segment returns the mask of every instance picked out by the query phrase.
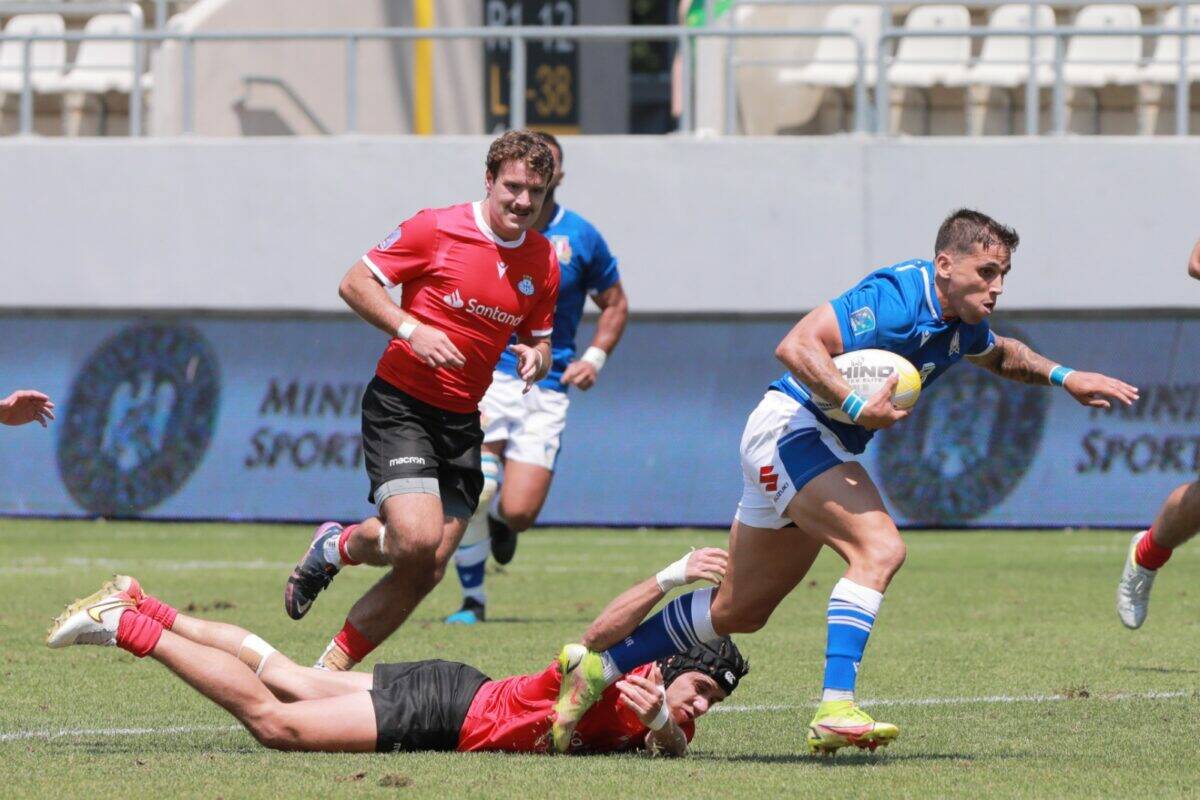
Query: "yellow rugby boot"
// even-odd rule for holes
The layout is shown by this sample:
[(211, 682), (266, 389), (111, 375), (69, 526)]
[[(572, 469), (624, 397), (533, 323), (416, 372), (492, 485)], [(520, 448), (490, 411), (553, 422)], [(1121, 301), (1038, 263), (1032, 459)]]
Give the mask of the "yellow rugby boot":
[(818, 755), (834, 755), (839, 748), (852, 746), (873, 751), (878, 747), (885, 747), (898, 736), (899, 728), (891, 723), (877, 722), (852, 700), (825, 701), (820, 704), (810, 725), (807, 740), (811, 752)]
[(560, 653), (558, 663), (561, 680), (557, 702), (554, 707), (555, 716), (551, 731), (553, 752), (566, 753), (570, 747), (575, 728), (584, 715), (600, 698), (606, 687), (601, 656), (578, 644), (566, 644)]

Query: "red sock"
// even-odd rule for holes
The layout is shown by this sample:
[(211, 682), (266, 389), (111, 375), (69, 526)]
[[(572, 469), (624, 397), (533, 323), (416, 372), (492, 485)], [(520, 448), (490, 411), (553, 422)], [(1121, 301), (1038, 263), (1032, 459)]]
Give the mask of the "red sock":
[(158, 642), (163, 632), (163, 624), (152, 618), (130, 609), (123, 613), (119, 621), (116, 639), (116, 645), (140, 658), (150, 654)]
[(175, 608), (150, 595), (143, 595), (143, 599), (137, 606), (138, 613), (148, 616), (160, 623), (164, 629), (171, 630), (178, 613)]
[(371, 642), (356, 629), (347, 618), (342, 630), (334, 638), (334, 644), (353, 660), (360, 662), (375, 649), (376, 644)]
[(358, 565), (360, 562), (351, 558), (347, 550), (347, 546), (349, 539), (352, 534), (359, 526), (357, 524), (346, 527), (339, 536), (337, 545), (339, 553), (343, 566), (349, 566)]
[(1167, 562), (1173, 552), (1171, 548), (1163, 547), (1155, 542), (1152, 528), (1140, 539), (1135, 550), (1134, 558), (1135, 562), (1147, 570), (1158, 570)]

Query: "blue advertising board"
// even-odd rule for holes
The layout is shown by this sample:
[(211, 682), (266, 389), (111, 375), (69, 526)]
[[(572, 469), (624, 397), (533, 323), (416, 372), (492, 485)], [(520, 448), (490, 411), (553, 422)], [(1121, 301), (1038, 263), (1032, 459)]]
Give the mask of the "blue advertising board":
[[(45, 315), (0, 316), (0, 392), (37, 387), (58, 402), (58, 419), (47, 431), (35, 426), (0, 429), (0, 514), (178, 519), (350, 520), (370, 514), (359, 432), (359, 398), (386, 343), (379, 333), (351, 317), (59, 316)], [(1169, 489), (1194, 477), (1200, 464), (1200, 437), (1194, 430), (1200, 411), (1200, 319), (1185, 317), (1062, 318), (1047, 314), (999, 321), (997, 331), (1022, 337), (1046, 355), (1076, 367), (1108, 372), (1140, 386), (1143, 399), (1133, 409), (1085, 410), (1061, 390), (1005, 382), (966, 363), (926, 390), (911, 418), (876, 438), (863, 458), (901, 524), (928, 526), (1145, 525)], [(602, 525), (728, 525), (742, 488), (737, 446), (746, 417), (780, 369), (772, 352), (792, 320), (698, 319), (635, 319), (594, 390), (574, 393), (559, 467), (542, 522)]]

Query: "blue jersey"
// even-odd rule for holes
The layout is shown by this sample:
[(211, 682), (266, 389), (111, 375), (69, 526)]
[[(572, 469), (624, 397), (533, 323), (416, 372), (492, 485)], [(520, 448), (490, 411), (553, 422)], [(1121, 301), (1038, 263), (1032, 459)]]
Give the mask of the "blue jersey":
[[(620, 280), (616, 259), (598, 230), (584, 218), (560, 205), (546, 228), (541, 231), (555, 247), (560, 267), (560, 285), (551, 338), (552, 366), (546, 378), (537, 384), (542, 388), (566, 392), (566, 387), (561, 381), (563, 372), (576, 355), (575, 338), (588, 295), (603, 292)], [(497, 366), (497, 370), (518, 378), (517, 358), (505, 350)]]
[[(934, 285), (934, 264), (923, 260), (912, 260), (874, 271), (848, 291), (831, 301), (840, 329), (844, 352), (873, 348), (889, 351), (905, 357), (919, 370), (923, 387), (928, 385), (965, 355), (982, 356), (994, 346), (994, 337), (986, 320), (972, 326), (959, 320), (944, 321)], [(789, 373), (771, 384), (771, 388), (786, 393), (804, 405), (836, 435), (846, 449), (855, 454), (863, 453), (874, 432), (860, 426), (831, 420), (816, 407), (807, 388)]]

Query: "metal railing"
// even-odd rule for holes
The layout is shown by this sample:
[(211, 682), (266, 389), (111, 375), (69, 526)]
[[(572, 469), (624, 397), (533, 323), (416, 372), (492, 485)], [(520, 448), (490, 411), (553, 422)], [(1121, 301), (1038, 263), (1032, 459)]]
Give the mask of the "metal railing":
[[(1064, 103), (1063, 71), (1065, 39), (1072, 36), (1181, 36), (1177, 98), (1177, 134), (1188, 134), (1188, 87), (1187, 36), (1200, 34), (1200, 30), (1189, 28), (1143, 27), (1131, 30), (1098, 30), (1067, 27), (994, 30), (982, 28), (931, 31), (884, 27), (878, 43), (878, 71), (874, 109), (867, 95), (865, 43), (851, 31), (816, 28), (694, 28), (683, 26), (581, 26), (559, 27), (523, 26), (476, 27), (433, 29), (396, 28), (305, 31), (186, 32), (164, 30), (98, 35), (75, 31), (52, 34), (0, 34), (0, 42), (20, 41), (24, 48), (19, 132), (31, 135), (33, 118), (32, 45), (39, 41), (80, 42), (84, 40), (130, 42), (133, 47), (132, 79), (130, 105), (130, 135), (142, 135), (142, 76), (145, 70), (145, 44), (181, 43), (181, 80), (182, 130), (186, 135), (195, 131), (195, 46), (204, 42), (250, 42), (341, 41), (345, 49), (345, 134), (358, 132), (358, 45), (366, 41), (467, 40), (507, 40), (510, 46), (509, 123), (514, 129), (526, 125), (526, 59), (528, 42), (567, 39), (587, 41), (620, 41), (643, 40), (675, 42), (682, 56), (682, 106), (679, 126), (686, 132), (694, 132), (694, 81), (692, 57), (697, 39), (773, 39), (839, 37), (852, 39), (856, 52), (855, 131), (867, 132), (869, 116), (874, 112), (876, 134), (887, 135), (890, 104), (887, 79), (888, 59), (887, 44), (905, 37), (966, 37), (1013, 36), (1030, 38), (1030, 72), (1026, 89), (1026, 131), (1037, 132), (1038, 98), (1036, 38), (1055, 37), (1055, 133), (1063, 133)], [(726, 134), (733, 134), (733, 110), (738, 102), (736, 80), (726, 78)], [(1186, 21), (1187, 1), (1180, 4)]]
[[(1176, 80), (1176, 136), (1189, 135), (1190, 112), (1189, 91), (1191, 80), (1188, 74), (1187, 44), (1189, 36), (1200, 35), (1200, 28), (1172, 28), (1157, 26), (1145, 26), (1135, 29), (1095, 29), (1064, 27), (1029, 29), (970, 29), (927, 31), (916, 31), (893, 27), (882, 32), (877, 53), (876, 117), (876, 134), (890, 135), (890, 98), (886, 44), (902, 38), (947, 38), (958, 37), (985, 38), (990, 36), (1031, 38), (1030, 55), (1028, 62), (1029, 75), (1026, 84), (1026, 130), (1028, 135), (1038, 135), (1040, 104), (1038, 100), (1039, 85), (1037, 67), (1053, 63), (1054, 79), (1052, 92), (1053, 134), (1058, 135), (1066, 134), (1066, 87), (1064, 75), (1066, 39), (1077, 36), (1095, 37), (1170, 36), (1180, 38), (1179, 71)], [(1034, 41), (1039, 38), (1055, 38), (1055, 56), (1052, 62), (1037, 59)]]

